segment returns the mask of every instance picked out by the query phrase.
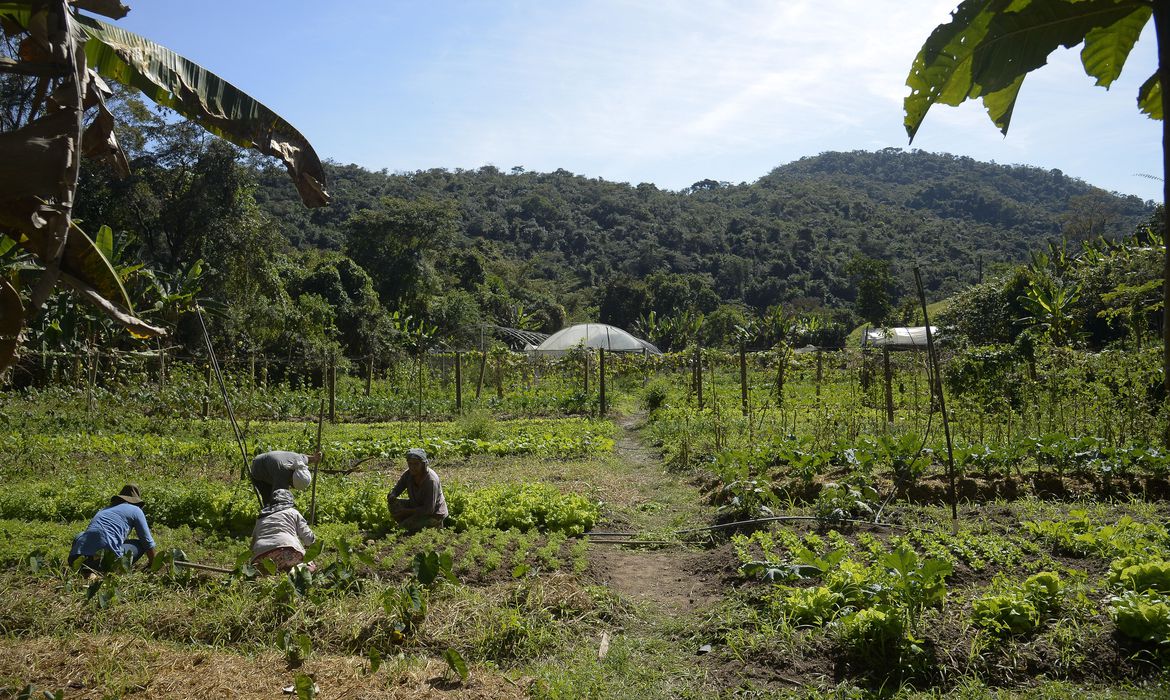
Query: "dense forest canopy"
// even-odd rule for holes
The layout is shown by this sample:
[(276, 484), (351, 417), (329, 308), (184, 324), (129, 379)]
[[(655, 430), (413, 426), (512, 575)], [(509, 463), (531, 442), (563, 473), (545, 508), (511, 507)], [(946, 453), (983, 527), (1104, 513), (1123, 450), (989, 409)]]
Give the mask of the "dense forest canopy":
[[(448, 201), (459, 207), (459, 228), (448, 263), (464, 265), (469, 256), (513, 284), (509, 292), (534, 304), (542, 300), (537, 292), (555, 291), (555, 298), (542, 301), (563, 304), (574, 319), (590, 316), (595, 305), (602, 319), (626, 326), (651, 309), (662, 315), (678, 311), (676, 304), (698, 303), (700, 311), (711, 313), (720, 304), (738, 304), (757, 313), (778, 304), (808, 309), (848, 309), (856, 299), (856, 282), (845, 271), (857, 255), (890, 261), (895, 301), (909, 292), (911, 265), (921, 264), (932, 296), (939, 299), (977, 281), (979, 266), (1021, 262), (1048, 242), (1128, 235), (1149, 214), (1152, 204), (1108, 193), (1056, 171), (984, 163), (965, 157), (889, 149), (877, 152), (826, 153), (781, 166), (754, 183), (734, 185), (705, 179), (680, 192), (665, 191), (646, 183), (635, 186), (579, 176), (563, 171), (536, 173), (514, 168), (509, 174), (490, 166), (473, 171), (432, 170), (401, 174), (373, 173), (357, 166), (330, 165), (331, 182), (339, 204), (314, 212), (299, 207), (274, 170), (261, 173), (256, 198), (272, 214), (286, 240), (301, 248), (345, 248), (348, 220), (359, 210), (379, 207), (380, 197)], [(685, 299), (654, 294), (664, 275), (690, 289)]]

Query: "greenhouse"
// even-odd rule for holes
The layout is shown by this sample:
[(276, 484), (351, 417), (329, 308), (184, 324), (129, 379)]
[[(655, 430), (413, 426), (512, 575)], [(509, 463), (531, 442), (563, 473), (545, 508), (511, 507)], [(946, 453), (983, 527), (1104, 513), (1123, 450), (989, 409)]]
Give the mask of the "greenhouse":
[(570, 326), (556, 332), (537, 345), (529, 345), (524, 349), (531, 355), (561, 356), (579, 347), (600, 348), (614, 352), (628, 352), (658, 355), (662, 353), (652, 344), (636, 337), (624, 330), (607, 324), (587, 323)]

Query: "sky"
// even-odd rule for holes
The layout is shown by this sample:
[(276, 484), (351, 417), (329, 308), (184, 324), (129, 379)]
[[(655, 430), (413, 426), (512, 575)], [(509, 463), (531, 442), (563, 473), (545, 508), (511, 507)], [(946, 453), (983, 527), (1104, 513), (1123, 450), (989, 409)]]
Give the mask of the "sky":
[(1137, 112), (1136, 91), (1157, 66), (1152, 21), (1135, 48), (1120, 79), (1107, 92), (1084, 73), (1077, 48), (1059, 51), (1025, 80), (1006, 138), (991, 124), (979, 102), (932, 107), (911, 146), (904, 130), (902, 104), (907, 74), (919, 48), (936, 26), (946, 22), (959, 0), (345, 0), (334, 3), (265, 0), (180, 2), (163, 0), (124, 0), (133, 10), (116, 24), (158, 42), (211, 70), (273, 109), (307, 136), (321, 158), (392, 172), (437, 168), (518, 167), (545, 172), (562, 168), (579, 175), (677, 190), (704, 179), (749, 184), (784, 163), (825, 152), (906, 147), (1062, 171), (1103, 189), (1161, 200), (1161, 125)]

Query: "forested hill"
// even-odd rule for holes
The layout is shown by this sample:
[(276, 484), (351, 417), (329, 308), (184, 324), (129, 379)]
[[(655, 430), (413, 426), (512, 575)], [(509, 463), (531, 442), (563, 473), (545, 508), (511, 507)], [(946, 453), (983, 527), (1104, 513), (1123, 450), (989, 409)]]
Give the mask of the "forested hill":
[(676, 193), (648, 184), (632, 185), (582, 177), (563, 170), (541, 173), (485, 167), (474, 171), (432, 170), (401, 174), (373, 173), (357, 166), (331, 164), (329, 188), (336, 202), (322, 211), (302, 209), (282, 172), (264, 172), (255, 198), (296, 246), (345, 249), (350, 217), (364, 209), (377, 209), (382, 198), (453, 200), (458, 211), (453, 247), (465, 256), (438, 255), (435, 267), (471, 254), (495, 270), (520, 269), (509, 286), (531, 281), (571, 310), (600, 303), (602, 314), (621, 324), (645, 310), (606, 296), (608, 290), (634, 290), (647, 279), (663, 279), (663, 273), (685, 275), (691, 289), (706, 287), (724, 302), (741, 302), (758, 310), (777, 304), (831, 308), (848, 306), (855, 296), (855, 283), (846, 272), (847, 264), (858, 255), (890, 261), (898, 293), (910, 290), (912, 263), (919, 263), (935, 298), (974, 282), (978, 263), (1020, 262), (1052, 240), (1128, 234), (1151, 213), (1151, 205), (1135, 197), (1119, 197), (1055, 170), (993, 164), (944, 154), (888, 149), (876, 152), (828, 152), (780, 166), (754, 183), (734, 184), (705, 180)]

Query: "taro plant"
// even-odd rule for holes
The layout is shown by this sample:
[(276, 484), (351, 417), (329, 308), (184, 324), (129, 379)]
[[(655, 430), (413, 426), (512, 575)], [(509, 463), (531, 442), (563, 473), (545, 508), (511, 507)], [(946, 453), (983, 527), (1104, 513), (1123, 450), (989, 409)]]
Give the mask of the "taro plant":
[(905, 612), (911, 631), (915, 631), (922, 612), (925, 608), (941, 605), (944, 601), (947, 591), (946, 579), (953, 571), (953, 566), (950, 561), (933, 558), (921, 560), (913, 550), (900, 544), (895, 550), (879, 557), (878, 563), (886, 568), (893, 580), (890, 592), (891, 601), (898, 603)]

